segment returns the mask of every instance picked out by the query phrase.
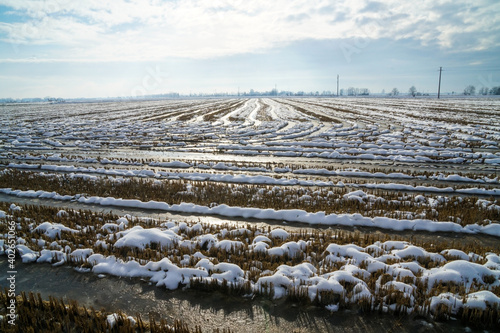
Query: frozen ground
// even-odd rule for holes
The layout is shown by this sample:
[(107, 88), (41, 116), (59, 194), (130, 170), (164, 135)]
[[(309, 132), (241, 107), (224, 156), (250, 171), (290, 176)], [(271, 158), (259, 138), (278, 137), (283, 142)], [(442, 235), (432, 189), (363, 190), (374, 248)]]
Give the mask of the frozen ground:
[[(416, 241), (384, 240), (384, 236), (361, 236), (355, 233), (292, 230), (239, 225), (168, 221), (128, 216), (117, 218), (109, 214), (98, 214), (82, 211), (36, 208), (12, 204), (4, 211), (0, 211), (5, 221), (17, 224), (17, 251), (24, 263), (49, 263), (54, 266), (73, 265), (78, 272), (92, 272), (100, 277), (108, 275), (130, 278), (141, 278), (159, 287), (171, 290), (187, 288), (209, 291), (220, 291), (246, 298), (267, 297), (273, 300), (281, 299), (320, 306), (334, 312), (346, 308), (359, 307), (365, 310), (434, 316), (450, 316), (486, 312), (495, 320), (500, 299), (497, 295), (500, 284), (500, 257), (481, 245), (463, 244), (454, 249), (441, 244)], [(4, 240), (0, 240), (1, 252), (11, 252)], [(54, 221), (39, 223), (46, 219)]]
[[(372, 227), (396, 230), (485, 234), (500, 238), (499, 172), (500, 168), (500, 100), (496, 99), (319, 99), (260, 99), (177, 100), (109, 103), (0, 105), (0, 136), (1, 192), (13, 196), (78, 202), (92, 205), (117, 206), (195, 214), (210, 214), (247, 219), (268, 219), (292, 223)], [(95, 273), (122, 276), (140, 276), (171, 290), (196, 280), (197, 285), (235, 285), (251, 293), (266, 294), (272, 298), (297, 297), (314, 302), (321, 298), (320, 292), (336, 294), (331, 303), (319, 302), (332, 311), (357, 303), (370, 302), (371, 309), (383, 311), (441, 313), (445, 307), (451, 316), (463, 315), (465, 308), (486, 310), (498, 307), (500, 293), (498, 283), (499, 262), (497, 249), (479, 254), (451, 248), (434, 252), (406, 241), (340, 245), (331, 239), (318, 254), (310, 255), (309, 236), (286, 243), (287, 235), (278, 231), (262, 231), (253, 240), (247, 237), (204, 232), (204, 228), (187, 232), (177, 224), (128, 226), (125, 219), (100, 226), (101, 237), (84, 246), (57, 243), (62, 239), (82, 233), (86, 229), (60, 223), (55, 218), (33, 222), (28, 232), (41, 237), (31, 249), (27, 239), (18, 239), (18, 249), (25, 262), (48, 262), (59, 265), (81, 259)], [(240, 248), (264, 256), (284, 256), (302, 258), (257, 274), (254, 267), (241, 267), (234, 263), (216, 260), (194, 249), (206, 244), (229, 253)], [(155, 257), (145, 261), (132, 257), (120, 258), (98, 250), (108, 247), (148, 251), (151, 247), (174, 248), (181, 245), (188, 256), (179, 260)], [(150, 194), (124, 190), (117, 192), (113, 188), (125, 188), (140, 181)], [(223, 189), (226, 196), (208, 201), (203, 196), (214, 188)], [(370, 284), (374, 273), (381, 270), (392, 277)], [(167, 186), (178, 186), (177, 195), (161, 196)], [(436, 293), (433, 285), (459, 286)], [(15, 213), (6, 209), (2, 214), (5, 221)], [(111, 186), (109, 191), (101, 190), (103, 184)], [(430, 261), (436, 263), (435, 267), (425, 266)]]

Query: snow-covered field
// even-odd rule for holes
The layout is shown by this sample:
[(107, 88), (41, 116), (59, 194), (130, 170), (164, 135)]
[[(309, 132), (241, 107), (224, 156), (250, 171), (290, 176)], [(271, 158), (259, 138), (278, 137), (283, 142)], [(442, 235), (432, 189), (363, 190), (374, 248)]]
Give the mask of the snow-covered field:
[[(470, 310), (479, 309), (499, 323), (500, 270), (499, 247), (482, 248), (478, 254), (471, 250), (412, 244), (412, 232), (443, 232), (457, 235), (476, 234), (480, 237), (500, 237), (500, 186), (497, 173), (500, 169), (500, 99), (403, 99), (333, 98), (283, 99), (243, 99), (181, 100), (101, 103), (0, 105), (0, 193), (11, 198), (35, 198), (191, 214), (221, 216), (317, 225), (363, 227), (406, 232), (407, 240), (377, 240), (367, 243), (341, 241), (332, 235), (323, 235), (321, 245), (316, 244), (319, 234), (292, 234), (286, 230), (237, 229), (233, 226), (184, 225), (174, 222), (121, 219), (88, 226), (76, 220), (67, 225), (63, 215), (41, 219), (30, 216), (19, 222), (17, 248), (24, 262), (48, 262), (58, 265), (70, 263), (85, 271), (122, 276), (139, 276), (172, 290), (184, 285), (200, 288), (236, 288), (248, 296), (264, 294), (272, 298), (293, 297), (323, 306), (334, 311), (360, 303), (373, 310), (457, 316), (473, 321)], [(18, 214), (14, 205), (0, 213), (4, 224)], [(85, 244), (72, 242), (85, 236)], [(248, 255), (253, 261), (235, 260)]]
[(497, 321), (498, 317), (500, 278), (500, 257), (483, 246), (458, 244), (458, 248), (447, 248), (448, 244), (386, 240), (384, 235), (362, 236), (355, 233), (328, 230), (288, 231), (283, 228), (257, 227), (251, 224), (237, 225), (166, 221), (149, 218), (117, 217), (110, 214), (97, 214), (87, 211), (59, 210), (54, 208), (21, 206), (4, 204), (0, 213), (4, 220), (17, 222), (17, 250), (24, 263), (49, 263), (55, 266), (71, 265), (81, 272), (92, 272), (102, 277), (108, 275), (143, 279), (165, 289), (192, 288), (211, 291), (217, 290), (250, 298), (262, 296), (274, 299), (284, 298), (325, 307), (332, 312), (354, 306), (367, 310), (438, 316), (461, 316), (473, 320), (480, 318)]
[(290, 100), (250, 99), (243, 103), (233, 100), (167, 101), (88, 104), (32, 105), (2, 105), (1, 138), (4, 152), (60, 151), (67, 153), (85, 149), (97, 152), (120, 148), (154, 148), (158, 151), (216, 152), (226, 154), (261, 156), (281, 156), (349, 160), (380, 160), (388, 162), (422, 162), (493, 164), (500, 163), (498, 151), (500, 122), (498, 112), (500, 102), (496, 99), (465, 100), (357, 99), (294, 99)]

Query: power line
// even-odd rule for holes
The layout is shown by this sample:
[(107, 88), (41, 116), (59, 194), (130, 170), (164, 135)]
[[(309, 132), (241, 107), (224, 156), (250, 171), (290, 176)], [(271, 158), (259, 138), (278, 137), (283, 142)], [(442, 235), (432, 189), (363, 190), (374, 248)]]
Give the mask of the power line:
[(477, 69), (469, 68), (465, 66), (458, 66), (452, 67), (454, 66), (450, 67), (447, 67), (446, 71), (453, 71), (451, 72), (460, 71), (460, 72), (467, 71), (471, 72), (482, 71), (490, 71), (488, 72), (496, 71), (500, 71), (500, 67), (490, 67)]

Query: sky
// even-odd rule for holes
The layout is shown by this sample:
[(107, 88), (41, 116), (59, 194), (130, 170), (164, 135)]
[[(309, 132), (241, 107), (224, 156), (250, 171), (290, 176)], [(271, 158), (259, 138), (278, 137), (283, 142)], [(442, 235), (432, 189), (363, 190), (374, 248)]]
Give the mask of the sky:
[(64, 0), (0, 0), (0, 98), (44, 97), (49, 96), (61, 98), (135, 96), (174, 92), (186, 94), (256, 91), (268, 91), (272, 89), (295, 91), (336, 91), (337, 74), (340, 78), (340, 88), (368, 88), (373, 93), (390, 92), (394, 87), (406, 94), (411, 85), (425, 93), (437, 93), (439, 67), (443, 67), (441, 91), (462, 93), (466, 86), (487, 87), (500, 86), (500, 3), (496, 0), (421, 0), (417, 1), (325, 0), (90, 0), (83, 1)]

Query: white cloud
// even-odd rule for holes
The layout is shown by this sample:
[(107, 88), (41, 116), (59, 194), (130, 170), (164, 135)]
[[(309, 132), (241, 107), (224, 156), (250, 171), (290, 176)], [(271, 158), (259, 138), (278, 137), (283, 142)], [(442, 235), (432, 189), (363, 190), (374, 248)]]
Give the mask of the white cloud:
[[(468, 0), (403, 2), (394, 0), (381, 2), (359, 0), (347, 1), (305, 0), (246, 1), (240, 0), (189, 0), (185, 1), (91, 0), (82, 2), (66, 0), (28, 1), (18, 0), (0, 0), (0, 4), (9, 7), (15, 14), (24, 16), (25, 20), (18, 22), (0, 23), (0, 37), (3, 42), (22, 45), (53, 45), (59, 47), (46, 58), (70, 61), (82, 60), (91, 61), (117, 61), (158, 60), (171, 57), (205, 58), (260, 51), (295, 41), (305, 39), (388, 38), (392, 39), (411, 38), (418, 40), (424, 45), (436, 44), (447, 50), (459, 51), (478, 50), (500, 45), (500, 15), (497, 4), (491, 1), (479, 0), (472, 5)], [(467, 43), (460, 42), (461, 34), (478, 34), (477, 40), (469, 39)]]

